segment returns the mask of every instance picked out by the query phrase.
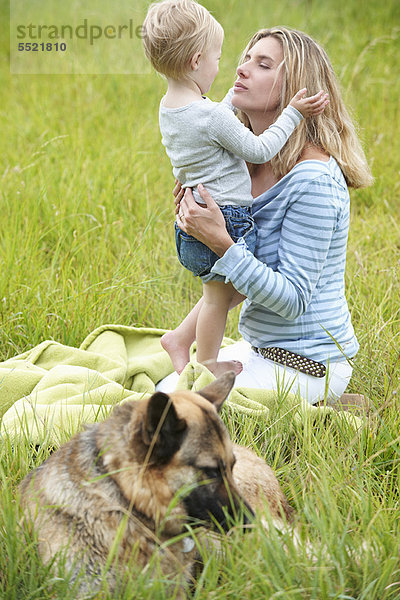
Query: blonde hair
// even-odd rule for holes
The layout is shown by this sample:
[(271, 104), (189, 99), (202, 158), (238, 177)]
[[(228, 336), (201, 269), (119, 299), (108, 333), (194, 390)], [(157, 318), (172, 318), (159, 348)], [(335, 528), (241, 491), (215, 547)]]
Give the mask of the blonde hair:
[(198, 52), (206, 51), (214, 41), (220, 41), (223, 36), (223, 28), (209, 12), (204, 7), (193, 0), (166, 0), (150, 5), (146, 18), (143, 24), (143, 42), (145, 53), (154, 68), (163, 75), (175, 79), (183, 79), (188, 72), (191, 58)]
[[(317, 146), (336, 159), (343, 173), (348, 185), (354, 188), (364, 187), (372, 184), (373, 179), (357, 134), (356, 128), (344, 104), (338, 82), (327, 54), (312, 38), (302, 32), (285, 28), (272, 28), (258, 31), (251, 39), (242, 56), (241, 63), (245, 62), (245, 57), (249, 51), (261, 38), (272, 37), (280, 42), (283, 52), (283, 61), (280, 67), (283, 76), (282, 81), (281, 101), (277, 115), (284, 109), (298, 90), (306, 87), (310, 96), (321, 90), (328, 92), (330, 103), (322, 114), (312, 118), (304, 119), (296, 129), (280, 152), (270, 161), (274, 174), (279, 178), (287, 174), (298, 161), (306, 145)], [(249, 127), (249, 120), (245, 114), (240, 111), (239, 117)]]

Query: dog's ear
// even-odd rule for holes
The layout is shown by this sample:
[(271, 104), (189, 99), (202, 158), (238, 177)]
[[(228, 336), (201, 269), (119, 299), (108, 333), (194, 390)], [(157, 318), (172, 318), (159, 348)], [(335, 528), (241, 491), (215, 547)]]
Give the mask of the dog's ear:
[(160, 392), (156, 392), (149, 400), (143, 428), (143, 442), (149, 446), (153, 444), (152, 456), (156, 455), (159, 460), (163, 459), (168, 460), (179, 448), (181, 444), (183, 433), (185, 432), (187, 425), (185, 420), (178, 417), (174, 406), (170, 398), (167, 394)]
[(233, 386), (235, 381), (235, 373), (232, 371), (228, 371), (201, 390), (196, 392), (205, 398), (212, 403), (215, 407), (219, 412), (224, 402), (227, 397)]

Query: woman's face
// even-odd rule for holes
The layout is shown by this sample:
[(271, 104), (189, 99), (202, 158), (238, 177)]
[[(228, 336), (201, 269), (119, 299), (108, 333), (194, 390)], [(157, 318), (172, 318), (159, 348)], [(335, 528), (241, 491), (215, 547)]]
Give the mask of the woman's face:
[(249, 116), (255, 113), (276, 112), (280, 104), (282, 84), (282, 70), (277, 69), (283, 60), (283, 54), (281, 44), (276, 38), (270, 36), (261, 39), (249, 50), (244, 63), (239, 66), (237, 70), (238, 79), (235, 83), (232, 104)]

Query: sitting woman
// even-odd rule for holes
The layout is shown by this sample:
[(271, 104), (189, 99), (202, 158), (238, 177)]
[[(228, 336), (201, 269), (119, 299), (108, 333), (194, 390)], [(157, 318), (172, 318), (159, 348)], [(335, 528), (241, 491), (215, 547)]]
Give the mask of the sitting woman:
[[(353, 124), (344, 105), (332, 66), (324, 50), (313, 40), (302, 32), (280, 28), (260, 30), (250, 41), (238, 68), (232, 103), (239, 111), (239, 116), (254, 133), (259, 134), (272, 124), (297, 90), (306, 87), (309, 93), (319, 90), (328, 91), (330, 102), (323, 114), (303, 121), (277, 156), (264, 165), (249, 165), (252, 182), (253, 214), (257, 229), (257, 244), (254, 256), (247, 248), (243, 240), (232, 241), (225, 227), (224, 219), (218, 207), (204, 188), (198, 187), (207, 208), (196, 203), (190, 190), (175, 189), (179, 227), (205, 244), (220, 257), (211, 270), (233, 284), (238, 293), (236, 304), (245, 298), (240, 317), (239, 330), (244, 340), (220, 350), (219, 361), (240, 360), (244, 367), (236, 380), (236, 387), (283, 389), (297, 392), (311, 404), (325, 399), (334, 400), (343, 395), (352, 375), (352, 361), (359, 349), (345, 296), (345, 270), (350, 211), (349, 187), (356, 188), (372, 184), (372, 177)], [(183, 322), (162, 339), (175, 365), (184, 365), (189, 359), (189, 348), (195, 337), (195, 328), (201, 300)], [(163, 391), (175, 389), (178, 374), (173, 373), (158, 384), (157, 388)]]

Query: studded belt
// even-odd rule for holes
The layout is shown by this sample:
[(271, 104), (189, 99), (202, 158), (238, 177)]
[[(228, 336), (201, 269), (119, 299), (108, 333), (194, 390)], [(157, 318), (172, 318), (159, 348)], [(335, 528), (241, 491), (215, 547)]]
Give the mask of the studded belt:
[(278, 347), (260, 348), (252, 346), (252, 350), (259, 354), (263, 357), (271, 360), (277, 363), (294, 369), (302, 373), (316, 377), (321, 378), (325, 377), (326, 373), (326, 368), (324, 364), (305, 357), (300, 355)]

